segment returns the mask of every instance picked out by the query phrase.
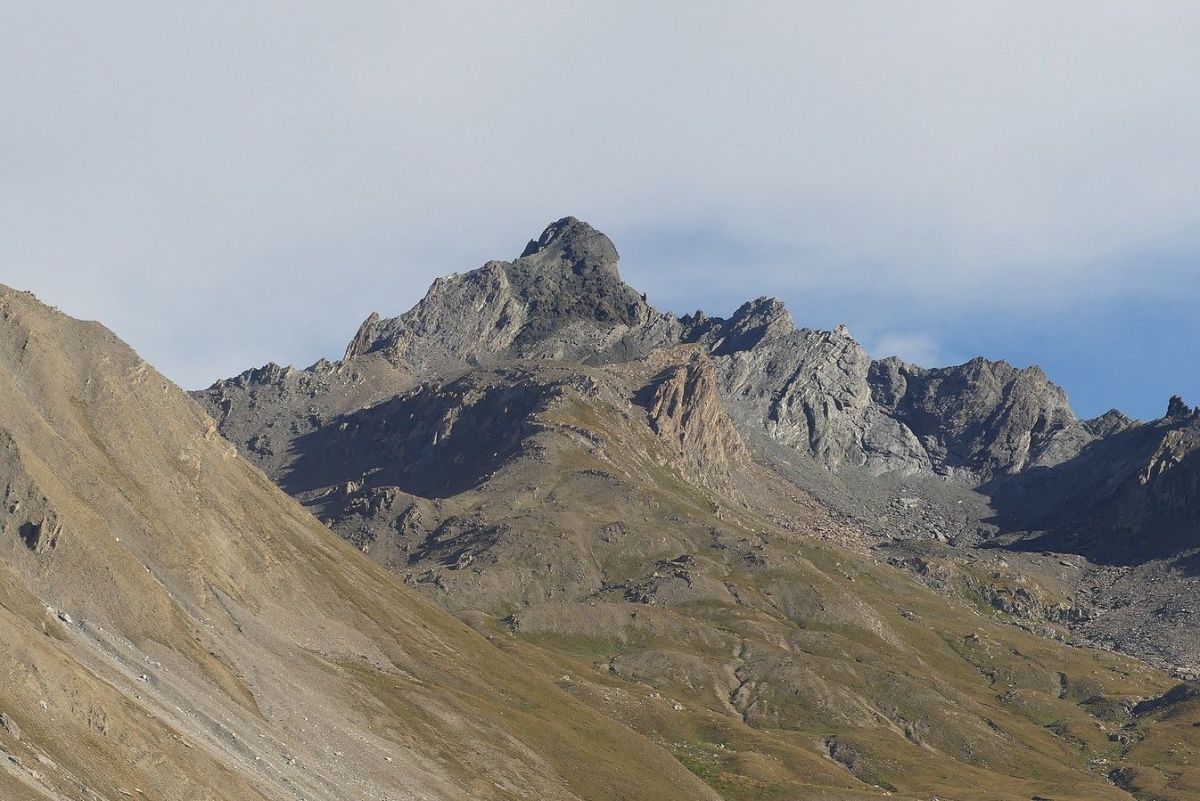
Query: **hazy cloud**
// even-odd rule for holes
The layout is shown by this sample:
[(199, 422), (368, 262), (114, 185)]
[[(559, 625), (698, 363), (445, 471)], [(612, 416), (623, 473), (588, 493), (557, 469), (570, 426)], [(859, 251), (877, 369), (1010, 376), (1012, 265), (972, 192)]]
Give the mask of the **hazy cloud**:
[(904, 361), (923, 366), (944, 366), (947, 362), (942, 355), (937, 342), (930, 336), (918, 333), (889, 333), (881, 336), (866, 348), (874, 358), (898, 357)]
[[(1200, 6), (1190, 3), (708, 3), (222, 3), (8, 4), (0, 14), (0, 101), (0, 281), (31, 288), (77, 315), (101, 318), (178, 381), (191, 387), (270, 359), (305, 363), (339, 351), (367, 311), (399, 312), (412, 305), (435, 275), (512, 255), (549, 220), (571, 212), (610, 232), (625, 258), (625, 273), (668, 307), (725, 310), (764, 292), (784, 296), (803, 325), (847, 321), (855, 332), (878, 344), (889, 331), (926, 331), (958, 353), (977, 346), (998, 357), (1024, 351), (1013, 326), (1097, 326), (1121, 316), (1096, 317), (1123, 296), (1149, 304), (1200, 299), (1194, 256), (1200, 243), (1200, 47)], [(1152, 353), (1167, 353), (1192, 330), (1177, 320), (1156, 331), (1127, 330)], [(1167, 359), (1139, 380), (1154, 397), (1200, 385), (1171, 386)], [(1051, 336), (1033, 358), (1055, 361)]]

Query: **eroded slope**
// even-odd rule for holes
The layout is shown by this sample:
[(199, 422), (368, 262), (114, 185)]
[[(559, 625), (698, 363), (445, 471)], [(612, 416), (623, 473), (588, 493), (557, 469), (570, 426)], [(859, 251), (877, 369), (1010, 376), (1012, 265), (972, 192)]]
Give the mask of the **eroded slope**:
[(0, 532), (0, 748), (0, 778), (6, 797), (202, 799), (489, 798), (693, 798), (705, 795), (704, 786), (657, 747), (571, 698), (414, 593), (331, 533), (239, 456), (202, 410), (101, 326), (70, 319), (7, 287), (0, 290), (0, 483), (6, 497)]

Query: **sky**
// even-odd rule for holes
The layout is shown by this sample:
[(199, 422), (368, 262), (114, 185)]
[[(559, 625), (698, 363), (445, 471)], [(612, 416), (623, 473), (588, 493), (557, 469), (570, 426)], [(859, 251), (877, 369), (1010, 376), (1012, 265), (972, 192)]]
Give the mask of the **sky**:
[(412, 307), (435, 277), (516, 255), (548, 222), (571, 213), (609, 234), (622, 254), (621, 274), (661, 309), (725, 315), (753, 296), (778, 296), (801, 326), (826, 329), (843, 322), (871, 353), (939, 366), (981, 355), (1044, 367), (1084, 417), (1117, 407), (1139, 418), (1158, 417), (1174, 392), (1200, 404), (1195, 347), (1200, 335), (1200, 4), (1159, 2), (623, 2), (417, 3), (327, 2), (70, 3), (49, 1), (0, 7), (0, 282), (30, 291), (76, 316), (103, 321), (178, 384), (193, 389), (269, 361), (302, 365), (337, 356), (370, 311), (394, 316)]

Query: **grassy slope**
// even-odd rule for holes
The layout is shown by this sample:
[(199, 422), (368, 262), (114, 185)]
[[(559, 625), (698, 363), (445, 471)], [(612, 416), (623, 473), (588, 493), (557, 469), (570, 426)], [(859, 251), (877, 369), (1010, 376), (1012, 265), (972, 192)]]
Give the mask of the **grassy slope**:
[[(659, 742), (690, 770), (729, 799), (903, 797), (973, 799), (1128, 799), (1108, 774), (1139, 759), (1150, 776), (1163, 772), (1173, 750), (1195, 747), (1200, 730), (1130, 720), (1128, 702), (1159, 693), (1171, 685), (1167, 676), (1118, 654), (1069, 647), (1025, 632), (984, 611), (968, 598), (954, 603), (846, 543), (854, 538), (776, 479), (753, 468), (750, 481), (715, 492), (688, 482), (671, 468), (672, 457), (620, 403), (570, 395), (539, 416), (547, 429), (531, 444), (538, 455), (514, 460), (483, 486), (448, 501), (444, 512), (504, 530), (494, 559), (477, 560), (471, 570), (436, 568), (447, 591), (437, 597), (576, 696)], [(1167, 743), (1128, 752), (1108, 736), (1125, 726), (1150, 728), (1146, 743)], [(663, 564), (686, 552), (691, 558), (684, 587)], [(538, 588), (528, 609), (512, 602), (514, 586)], [(650, 604), (626, 601), (629, 586), (650, 589)], [(623, 530), (609, 537), (614, 520)]]
[[(158, 799), (341, 798), (396, 790), (436, 798), (698, 798), (704, 785), (653, 745), (569, 696), (434, 606), (399, 586), (395, 578), (330, 533), (233, 452), (200, 409), (103, 328), (62, 316), (23, 294), (0, 288), (0, 422), (19, 446), (22, 467), (65, 522), (59, 545), (37, 555), (10, 536), (0, 543), (6, 559), (0, 575), (0, 707), (19, 721), (26, 736), (11, 743), (0, 731), (0, 744), (13, 755), (42, 753), (54, 767), (37, 767), (42, 795), (85, 784), (109, 799), (132, 793)], [(74, 625), (58, 625), (45, 606), (70, 611)]]

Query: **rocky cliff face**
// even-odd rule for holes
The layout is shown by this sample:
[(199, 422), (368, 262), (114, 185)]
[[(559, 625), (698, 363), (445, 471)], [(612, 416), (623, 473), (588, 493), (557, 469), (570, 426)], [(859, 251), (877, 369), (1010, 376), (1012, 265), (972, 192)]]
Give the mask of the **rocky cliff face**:
[(1166, 417), (1150, 426), (1157, 446), (1131, 479), (1126, 479), (1113, 501), (1111, 516), (1121, 524), (1132, 527), (1139, 521), (1153, 520), (1162, 532), (1176, 536), (1194, 534), (1197, 525), (1196, 500), (1200, 495), (1200, 410), (1187, 407), (1179, 397), (1172, 398)]
[(834, 472), (848, 465), (863, 468), (872, 474), (922, 472), (955, 477), (971, 483), (1037, 466), (1058, 463), (1074, 455), (1095, 436), (1072, 414), (1064, 392), (1037, 367), (1021, 370), (1004, 363), (978, 359), (956, 367), (926, 369), (891, 359), (873, 361), (843, 326), (831, 332), (797, 329), (780, 301), (763, 298), (743, 305), (731, 318), (684, 318), (687, 338), (708, 345), (722, 375), (722, 390), (746, 425), (760, 426), (779, 443), (808, 453)]
[(0, 429), (0, 480), (3, 488), (0, 500), (0, 548), (7, 552), (6, 558), (11, 562), (22, 558), (19, 545), (32, 554), (43, 555), (55, 549), (62, 534), (63, 525), (54, 506), (37, 485), (36, 481), (25, 468), (19, 446), (10, 432)]
[(780, 301), (762, 298), (742, 306), (729, 320), (706, 319), (696, 339), (710, 347), (722, 379), (722, 391), (745, 424), (760, 427), (782, 444), (808, 453), (834, 471), (844, 465), (865, 466), (868, 432), (880, 420), (872, 408), (866, 378), (871, 360), (843, 327), (831, 333), (796, 328)]
[(1034, 541), (1041, 546), (1083, 553), (1098, 561), (1127, 563), (1182, 554), (1200, 546), (1200, 413), (1173, 397), (1164, 418), (1139, 425), (1121, 422), (1104, 436), (1094, 437), (1068, 459), (1057, 461), (1020, 475), (999, 478), (985, 485), (1009, 530), (1036, 532)]
[(985, 479), (994, 475), (1017, 473), (1032, 467), (1055, 465), (1073, 457), (1094, 435), (1073, 415), (1063, 390), (1052, 383), (1040, 368), (1017, 369), (1003, 361), (996, 362), (978, 358), (960, 366), (930, 369), (905, 364), (893, 358), (873, 363), (868, 378), (873, 398), (880, 410), (912, 432), (937, 472)]
[(654, 382), (643, 390), (651, 428), (670, 448), (674, 457), (673, 461), (685, 474), (706, 484), (730, 475), (732, 469), (749, 461), (749, 453), (733, 423), (729, 418), (719, 396), (719, 380), (712, 361), (703, 355), (696, 355), (688, 363), (674, 365), (665, 369)]

